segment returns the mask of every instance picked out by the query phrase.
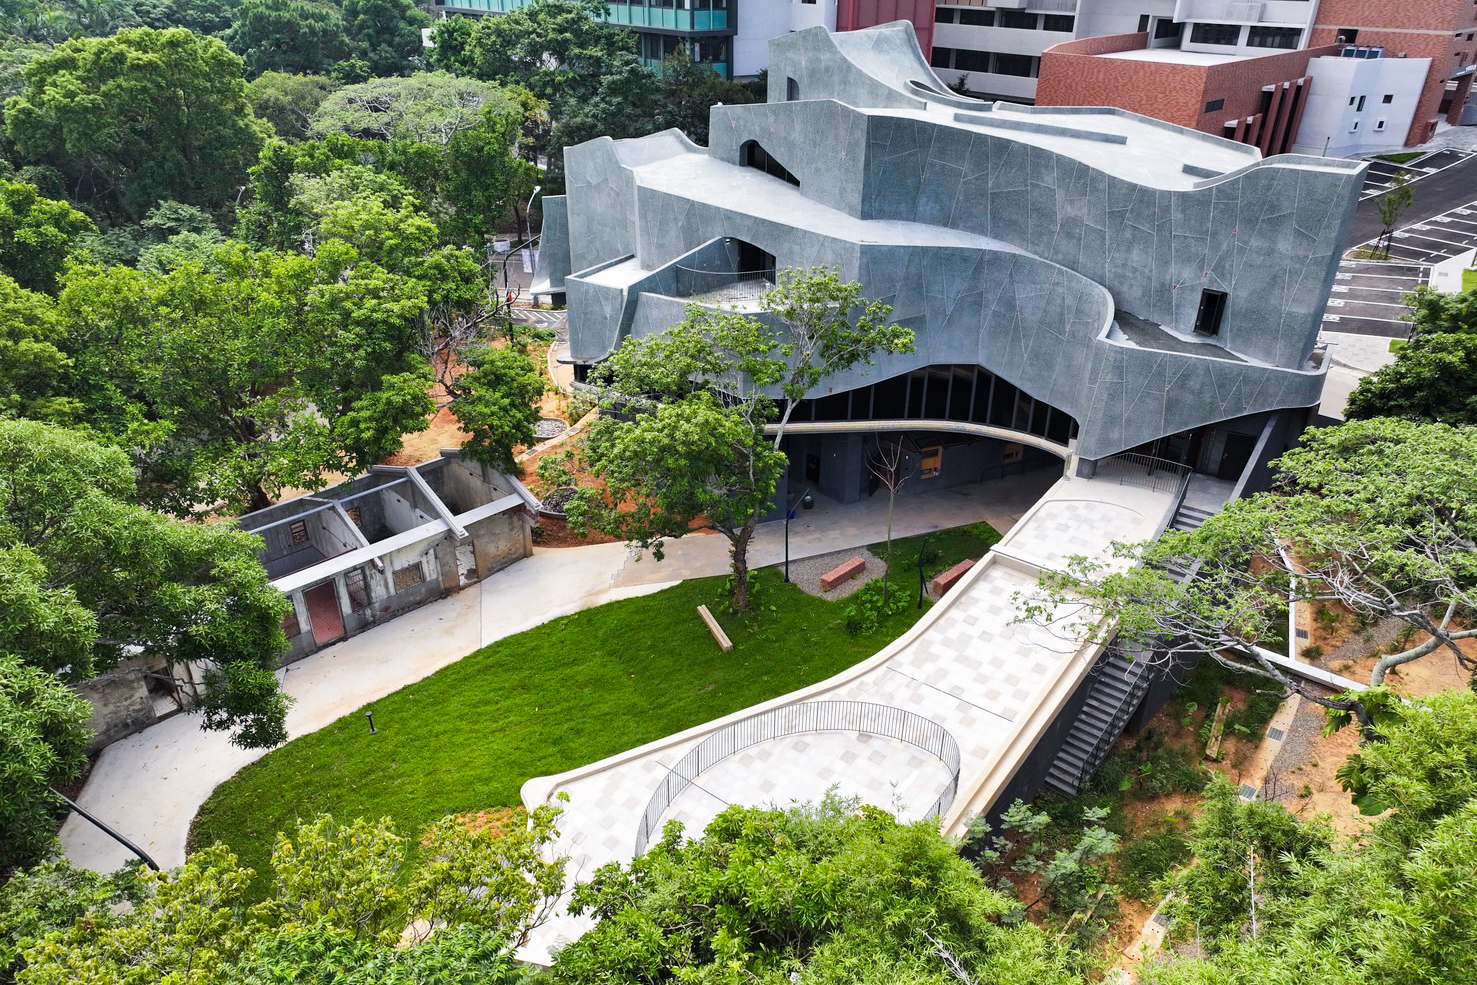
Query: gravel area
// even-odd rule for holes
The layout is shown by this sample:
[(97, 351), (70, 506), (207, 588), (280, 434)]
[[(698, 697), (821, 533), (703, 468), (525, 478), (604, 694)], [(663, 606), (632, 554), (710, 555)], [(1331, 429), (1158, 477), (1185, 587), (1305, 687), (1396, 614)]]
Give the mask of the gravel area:
[(1284, 800), (1294, 799), (1302, 786), (1301, 782), (1291, 782), (1296, 770), (1312, 760), (1314, 747), (1322, 737), (1322, 730), (1326, 721), (1324, 708), (1304, 699), (1300, 704), (1276, 757), (1267, 772), (1269, 778), (1274, 776), (1279, 778), (1275, 791), (1269, 791), (1265, 785), (1261, 795), (1266, 798), (1269, 793), (1275, 794), (1275, 799)]
[(562, 420), (554, 418), (542, 418), (535, 427), (535, 437), (541, 441), (551, 439), (560, 435), (568, 430), (568, 425)]
[[(864, 585), (881, 577), (885, 570), (884, 562), (865, 548), (857, 548), (800, 559), (791, 559), (789, 567), (790, 580), (811, 595), (831, 600), (843, 599), (855, 593)], [(856, 557), (862, 557), (866, 563), (866, 569), (854, 578), (833, 588), (830, 592), (823, 592), (820, 587), (820, 579), (831, 570)]]

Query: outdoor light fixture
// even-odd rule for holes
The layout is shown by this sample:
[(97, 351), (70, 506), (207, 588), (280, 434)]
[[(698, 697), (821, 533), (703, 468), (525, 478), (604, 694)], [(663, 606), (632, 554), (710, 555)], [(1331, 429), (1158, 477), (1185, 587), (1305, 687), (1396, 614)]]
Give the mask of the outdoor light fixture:
[(370, 711), (365, 713), (369, 724), (369, 734), (373, 735), (378, 733), (378, 729), (374, 726), (373, 716), (373, 712)]

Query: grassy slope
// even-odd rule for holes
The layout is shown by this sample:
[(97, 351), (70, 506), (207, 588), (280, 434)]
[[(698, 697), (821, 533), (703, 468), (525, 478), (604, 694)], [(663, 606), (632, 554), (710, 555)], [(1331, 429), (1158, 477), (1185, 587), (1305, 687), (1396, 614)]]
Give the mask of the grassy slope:
[[(724, 578), (691, 581), (648, 597), (619, 602), (570, 616), (484, 648), (428, 678), (371, 704), (380, 733), (370, 737), (362, 710), (269, 754), (220, 787), (195, 819), (191, 848), (223, 840), (260, 873), (266, 870), (276, 832), (323, 811), (341, 818), (390, 816), (407, 835), (448, 814), (517, 804), (520, 785), (530, 777), (563, 772), (818, 681), (867, 658), (907, 629), (919, 613), (911, 606), (868, 636), (851, 637), (843, 628), (847, 605), (807, 596), (771, 571), (758, 576), (757, 610), (743, 621), (723, 611)], [(979, 557), (999, 536), (979, 525), (929, 536), (936, 560), (926, 566), (929, 577), (963, 557)], [(914, 591), (919, 538), (894, 542), (895, 583), (903, 591)], [(693, 609), (709, 603), (735, 644), (733, 654), (721, 654)]]

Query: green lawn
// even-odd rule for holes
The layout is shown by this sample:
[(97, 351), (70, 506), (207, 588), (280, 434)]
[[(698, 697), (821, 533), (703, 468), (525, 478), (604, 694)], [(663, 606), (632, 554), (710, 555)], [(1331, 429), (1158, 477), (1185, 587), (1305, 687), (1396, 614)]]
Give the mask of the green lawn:
[(1468, 269), (1463, 271), (1462, 280), (1462, 288), (1465, 293), (1477, 288), (1477, 270)]
[[(619, 602), (572, 615), (490, 645), (428, 678), (372, 704), (378, 735), (369, 736), (363, 709), (271, 753), (220, 787), (200, 811), (190, 835), (191, 849), (223, 840), (259, 873), (265, 872), (276, 833), (323, 811), (342, 818), (390, 816), (407, 835), (448, 814), (519, 804), (518, 789), (530, 777), (563, 772), (827, 678), (875, 653), (914, 623), (918, 613), (912, 605), (868, 636), (849, 636), (844, 627), (846, 604), (808, 596), (770, 570), (757, 575), (756, 609), (743, 621), (721, 609), (725, 578), (691, 581), (650, 596)], [(929, 577), (964, 557), (980, 557), (999, 536), (982, 524), (927, 536), (936, 559), (925, 565)], [(894, 542), (894, 582), (901, 591), (915, 591), (920, 537)], [(709, 604), (735, 645), (732, 654), (722, 654), (693, 610), (701, 602)]]
[(1380, 160), (1398, 164), (1404, 164), (1423, 156), (1426, 152), (1418, 151), (1412, 152), (1404, 152), (1381, 155), (1377, 155), (1377, 159)]

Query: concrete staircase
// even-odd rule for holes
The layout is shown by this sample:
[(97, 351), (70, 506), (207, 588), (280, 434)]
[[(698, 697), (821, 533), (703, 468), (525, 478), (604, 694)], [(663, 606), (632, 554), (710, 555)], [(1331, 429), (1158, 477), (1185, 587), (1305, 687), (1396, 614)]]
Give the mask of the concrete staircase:
[[(1064, 796), (1076, 797), (1083, 785), (1099, 768), (1152, 683), (1152, 672), (1148, 661), (1130, 659), (1116, 649), (1108, 649), (1093, 670), (1094, 680), (1083, 708), (1076, 719), (1045, 780), (1046, 787)], [(1213, 513), (1181, 502), (1170, 524), (1171, 529), (1189, 532), (1199, 528)], [(1177, 565), (1164, 565), (1164, 570), (1180, 582), (1193, 574)]]

